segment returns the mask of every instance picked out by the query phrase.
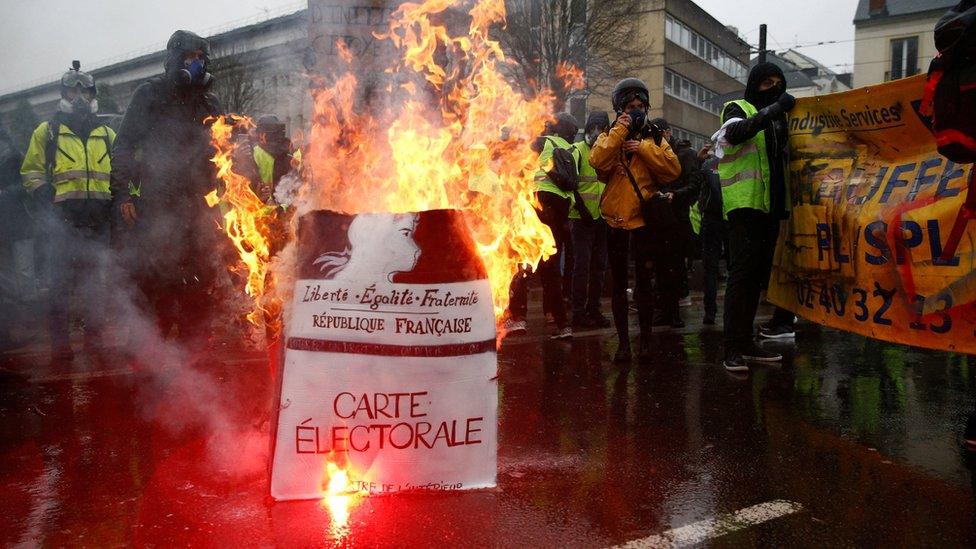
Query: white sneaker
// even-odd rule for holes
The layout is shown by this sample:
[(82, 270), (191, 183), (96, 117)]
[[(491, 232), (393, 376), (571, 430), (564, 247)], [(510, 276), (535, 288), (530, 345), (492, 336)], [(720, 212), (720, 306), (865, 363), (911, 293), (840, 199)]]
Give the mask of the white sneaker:
[(504, 326), (507, 334), (520, 334), (526, 332), (526, 321), (522, 320), (516, 320), (508, 319)]
[(556, 333), (549, 337), (551, 339), (555, 340), (568, 339), (573, 337), (572, 327), (567, 326), (565, 327), (557, 330)]
[(678, 305), (682, 307), (690, 307), (692, 304), (692, 300), (691, 302), (690, 295), (679, 300)]

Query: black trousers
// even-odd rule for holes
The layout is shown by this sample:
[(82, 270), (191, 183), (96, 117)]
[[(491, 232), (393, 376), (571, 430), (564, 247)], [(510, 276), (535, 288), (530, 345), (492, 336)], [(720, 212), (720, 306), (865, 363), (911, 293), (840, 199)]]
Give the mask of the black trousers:
[(706, 314), (713, 315), (717, 314), (717, 295), (720, 270), (720, 260), (728, 239), (728, 230), (726, 222), (720, 217), (703, 216), (701, 223), (700, 236), (702, 243), (702, 259), (704, 274), (704, 310)]
[[(779, 220), (761, 211), (750, 209), (740, 209), (729, 212), (728, 221), (730, 253), (729, 276), (726, 289), (723, 322), (726, 353), (735, 350), (744, 350), (753, 344), (753, 326), (758, 307), (761, 292), (768, 284), (779, 227)], [(792, 323), (793, 315), (788, 311), (777, 308), (771, 323)]]
[(650, 231), (646, 226), (636, 229), (630, 230), (614, 228), (608, 228), (607, 237), (607, 250), (612, 282), (612, 313), (619, 341), (622, 346), (629, 345), (627, 288), (630, 258), (634, 260), (636, 284), (634, 297), (637, 304), (641, 335), (645, 337), (650, 336), (653, 317), (654, 297), (651, 285), (651, 272), (653, 265), (650, 252)]
[[(537, 271), (540, 276), (543, 288), (543, 310), (554, 315), (556, 326), (563, 329), (567, 324), (562, 285), (562, 275), (560, 267), (561, 257), (567, 238), (566, 230), (570, 201), (551, 192), (539, 192), (538, 197), (542, 208), (537, 212), (541, 221), (550, 227), (554, 237), (557, 252), (539, 264)], [(514, 320), (524, 320), (527, 313), (527, 272), (519, 271), (511, 283), (509, 313)]]
[(685, 264), (686, 247), (670, 239), (657, 237), (649, 242), (649, 255), (656, 284), (656, 293), (661, 302), (659, 306), (665, 319), (670, 320), (678, 314), (679, 309), (678, 302), (685, 293), (687, 286), (687, 272)]

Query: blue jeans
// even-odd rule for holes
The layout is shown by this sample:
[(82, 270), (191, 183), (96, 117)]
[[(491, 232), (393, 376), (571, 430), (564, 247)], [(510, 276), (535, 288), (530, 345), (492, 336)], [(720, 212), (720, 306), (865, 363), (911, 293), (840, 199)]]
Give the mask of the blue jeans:
[(580, 219), (571, 219), (571, 237), (574, 252), (572, 270), (572, 306), (574, 319), (580, 319), (587, 315), (600, 315), (600, 299), (604, 283), (604, 278), (607, 267), (606, 223), (602, 219), (598, 219), (588, 226)]

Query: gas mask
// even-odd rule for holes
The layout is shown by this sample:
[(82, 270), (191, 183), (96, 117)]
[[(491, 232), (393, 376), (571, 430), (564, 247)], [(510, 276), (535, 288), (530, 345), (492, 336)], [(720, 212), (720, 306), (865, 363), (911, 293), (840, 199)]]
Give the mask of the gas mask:
[(638, 108), (634, 108), (627, 112), (631, 119), (627, 140), (638, 140), (643, 137), (645, 126), (647, 121), (646, 116), (646, 112), (642, 109)]
[(178, 85), (185, 86), (205, 86), (209, 84), (213, 76), (206, 70), (206, 63), (201, 59), (194, 59), (194, 60), (175, 72), (174, 79)]
[(70, 100), (63, 98), (59, 101), (59, 111), (69, 114), (85, 115), (98, 113), (98, 104), (97, 99), (88, 100), (83, 96), (79, 96), (74, 99)]

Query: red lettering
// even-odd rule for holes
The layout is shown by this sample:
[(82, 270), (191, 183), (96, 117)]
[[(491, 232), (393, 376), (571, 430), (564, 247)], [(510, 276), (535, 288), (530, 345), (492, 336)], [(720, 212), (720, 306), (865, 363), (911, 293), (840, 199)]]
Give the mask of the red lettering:
[[(390, 442), (393, 447), (397, 449), (403, 449), (408, 448), (411, 444), (413, 440), (413, 431), (408, 423), (397, 423), (390, 431)], [(407, 436), (406, 441), (403, 445), (398, 444), (394, 439), (394, 434), (397, 428), (402, 426), (407, 428)]]
[(472, 440), (471, 437), (472, 434), (481, 432), (481, 428), (475, 429), (472, 428), (472, 422), (479, 422), (479, 423), (483, 421), (483, 417), (479, 417), (475, 418), (468, 418), (466, 421), (466, 425), (465, 444), (479, 444), (483, 441), (479, 440)]
[[(352, 449), (358, 452), (368, 451), (370, 444), (368, 438), (370, 427), (366, 425), (359, 425), (351, 429), (349, 436), (349, 442)], [(357, 430), (362, 429), (366, 430), (366, 437), (367, 437), (365, 445), (361, 448), (357, 446), (355, 442), (353, 437)]]
[(414, 447), (415, 449), (419, 448), (420, 443), (422, 443), (429, 449), (433, 449), (433, 444), (427, 442), (423, 437), (431, 431), (432, 425), (428, 422), (418, 422), (416, 425), (415, 442)]
[(425, 396), (428, 394), (425, 390), (424, 392), (410, 393), (410, 416), (417, 418), (422, 417), (426, 417), (428, 414), (424, 413), (417, 414), (414, 410), (422, 404), (415, 401), (418, 396)]
[(343, 415), (339, 410), (339, 402), (340, 398), (346, 395), (352, 399), (353, 403), (355, 402), (355, 398), (353, 394), (346, 392), (338, 394), (334, 400), (333, 408), (336, 415), (341, 418), (345, 419), (349, 419), (355, 417), (355, 412), (352, 412), (348, 415)]

